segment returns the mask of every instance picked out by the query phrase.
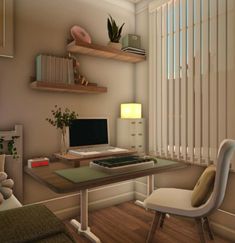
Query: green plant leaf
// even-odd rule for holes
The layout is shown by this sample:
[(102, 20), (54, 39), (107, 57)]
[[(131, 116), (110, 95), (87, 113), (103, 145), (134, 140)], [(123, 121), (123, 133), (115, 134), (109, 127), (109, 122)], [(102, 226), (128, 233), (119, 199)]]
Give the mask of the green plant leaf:
[(121, 38), (121, 34), (123, 27), (125, 23), (123, 23), (119, 30), (118, 34), (119, 40)]
[(113, 32), (112, 29), (112, 25), (110, 19), (107, 19), (107, 21), (108, 33), (110, 41), (112, 41)]

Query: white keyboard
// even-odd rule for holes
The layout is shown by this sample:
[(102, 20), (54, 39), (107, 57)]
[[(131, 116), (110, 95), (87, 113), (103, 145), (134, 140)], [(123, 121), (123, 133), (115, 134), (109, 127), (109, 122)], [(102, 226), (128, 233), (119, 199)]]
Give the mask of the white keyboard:
[(93, 155), (102, 153), (113, 152), (120, 152), (127, 151), (127, 149), (125, 149), (109, 146), (99, 146), (95, 147), (91, 147), (81, 148), (67, 151), (71, 154), (76, 155)]

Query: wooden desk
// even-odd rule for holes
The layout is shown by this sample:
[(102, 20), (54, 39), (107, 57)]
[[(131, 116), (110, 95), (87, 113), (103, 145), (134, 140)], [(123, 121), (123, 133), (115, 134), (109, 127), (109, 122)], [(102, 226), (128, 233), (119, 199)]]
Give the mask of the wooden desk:
[[(94, 235), (90, 230), (88, 226), (88, 189), (113, 183), (136, 178), (146, 176), (148, 176), (151, 183), (149, 183), (149, 193), (151, 193), (153, 189), (153, 175), (171, 170), (185, 167), (185, 164), (178, 162), (171, 161), (167, 160), (158, 159), (158, 162), (152, 168), (144, 169), (137, 169), (132, 171), (112, 174), (106, 174), (104, 177), (96, 179), (88, 178), (90, 179), (84, 178), (80, 183), (74, 183), (55, 173), (56, 170), (65, 169), (69, 169), (73, 168), (68, 162), (68, 164), (56, 162), (49, 165), (50, 166), (35, 168), (31, 168), (25, 167), (25, 172), (34, 178), (41, 183), (45, 185), (57, 193), (65, 193), (78, 191), (80, 190), (80, 223), (74, 219), (71, 220), (71, 224), (82, 234), (93, 242), (99, 243), (100, 242), (99, 238)], [(77, 172), (84, 170), (84, 166), (80, 168), (74, 168)], [(88, 172), (93, 169), (87, 166), (86, 169)]]
[(92, 159), (103, 158), (113, 156), (126, 156), (131, 155), (137, 153), (137, 151), (133, 150), (128, 150), (126, 151), (112, 152), (106, 151), (108, 152), (102, 152), (98, 154), (88, 155), (78, 155), (68, 154), (70, 153), (65, 154), (55, 153), (54, 156), (59, 159), (70, 162), (72, 163), (74, 167), (78, 167), (82, 165), (89, 165), (89, 163)]

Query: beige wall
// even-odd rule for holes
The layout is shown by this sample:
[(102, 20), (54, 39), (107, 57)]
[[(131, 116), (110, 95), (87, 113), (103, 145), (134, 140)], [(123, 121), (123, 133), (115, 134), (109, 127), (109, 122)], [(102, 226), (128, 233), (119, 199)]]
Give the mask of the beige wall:
[[(181, 188), (192, 189), (195, 183), (203, 170), (203, 168), (198, 166), (191, 166), (187, 169), (163, 174), (157, 176), (155, 186), (160, 187), (177, 187)], [(136, 72), (137, 72), (136, 79), (136, 100), (142, 103), (144, 108), (144, 115), (147, 120), (148, 118), (148, 62), (143, 62), (145, 63), (138, 64)], [(144, 4), (141, 3), (137, 5), (136, 24), (136, 33), (141, 35), (142, 47), (148, 50), (148, 33), (149, 29), (148, 22), (148, 11), (147, 7), (143, 8)], [(221, 209), (235, 214), (235, 206), (234, 202), (235, 198), (234, 194), (235, 182), (235, 172), (231, 172), (230, 175), (225, 199)], [(225, 214), (223, 220), (221, 218), (223, 217), (216, 217), (217, 222), (222, 225), (225, 220), (228, 224), (227, 225), (235, 231), (234, 220), (235, 219), (231, 220), (231, 216)], [(228, 126), (234, 128), (234, 123), (233, 121), (234, 113), (233, 109), (230, 109), (228, 119)], [(230, 107), (234, 107), (234, 103), (232, 100), (235, 98), (230, 98), (231, 102), (230, 101), (228, 108), (228, 112)], [(228, 87), (228, 91), (231, 96), (232, 97), (231, 92)]]
[(106, 29), (106, 19), (109, 13), (120, 23), (125, 21), (124, 33), (133, 32), (135, 27), (134, 14), (130, 11), (102, 1), (98, 5), (96, 0), (83, 1), (81, 0), (70, 0), (69, 2), (64, 0), (41, 0), (37, 1), (27, 0), (15, 1), (15, 59), (0, 58), (0, 70), (1, 74), (0, 81), (0, 112), (1, 116), (0, 125), (1, 128), (9, 127), (16, 123), (22, 123), (24, 126), (24, 154), (26, 158), (43, 154), (51, 154), (59, 149), (59, 141), (57, 131), (44, 120), (50, 113), (51, 108), (56, 104), (63, 107), (68, 107), (78, 112), (80, 116), (106, 116), (110, 118), (111, 141), (114, 143), (115, 139), (115, 121), (119, 114), (119, 104), (124, 101), (131, 101), (133, 96), (133, 65), (126, 63), (96, 58), (81, 56), (79, 58), (81, 65), (81, 70), (88, 79), (101, 85), (108, 87), (108, 93), (97, 95), (85, 95), (69, 94), (49, 92), (39, 92), (30, 89), (28, 84), (31, 76), (35, 76), (34, 58), (39, 53), (45, 53), (58, 55), (62, 55), (66, 54), (65, 47), (69, 29), (72, 25), (77, 24), (82, 26), (91, 34), (93, 42), (102, 44), (106, 44), (108, 40)]
[[(24, 158), (27, 159), (34, 156), (49, 155), (59, 150), (59, 134), (55, 128), (50, 125), (44, 119), (50, 115), (50, 111), (56, 104), (63, 107), (67, 107), (77, 112), (81, 116), (108, 117), (110, 122), (111, 143), (115, 144), (115, 129), (116, 119), (119, 115), (119, 103), (132, 101), (133, 97), (133, 79), (134, 65), (127, 63), (103, 59), (84, 56), (79, 57), (82, 73), (91, 81), (108, 87), (108, 92), (104, 94), (92, 95), (82, 94), (84, 95), (52, 92), (43, 92), (35, 91), (29, 88), (30, 77), (35, 75), (35, 56), (40, 53), (60, 55), (66, 54), (65, 46), (70, 27), (75, 24), (80, 25), (86, 29), (90, 34), (94, 43), (107, 45), (108, 37), (106, 29), (106, 19), (110, 13), (120, 25), (124, 22), (123, 34), (134, 32), (135, 26), (134, 6), (128, 3), (122, 5), (125, 7), (119, 7), (106, 0), (99, 1), (95, 0), (40, 0), (36, 1), (28, 0), (15, 0), (15, 57), (12, 59), (0, 58), (0, 129), (6, 129), (11, 128), (14, 124), (19, 123), (24, 125)], [(48, 193), (46, 191), (45, 198), (43, 193), (37, 196), (38, 199), (44, 199), (48, 197)], [(26, 197), (28, 197), (27, 192), (27, 182), (26, 185)]]

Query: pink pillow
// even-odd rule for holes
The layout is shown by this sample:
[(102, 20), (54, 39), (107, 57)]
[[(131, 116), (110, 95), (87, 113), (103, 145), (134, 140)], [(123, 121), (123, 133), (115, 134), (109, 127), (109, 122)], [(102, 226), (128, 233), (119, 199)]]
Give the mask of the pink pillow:
[(91, 39), (90, 35), (81, 27), (76, 25), (72, 27), (71, 30), (71, 34), (75, 41), (83, 41), (83, 42), (91, 44)]

